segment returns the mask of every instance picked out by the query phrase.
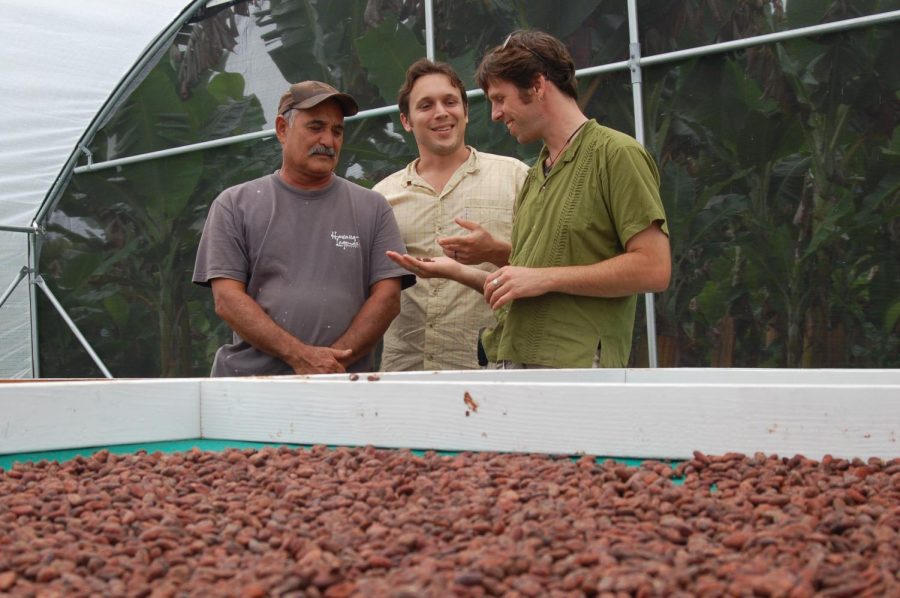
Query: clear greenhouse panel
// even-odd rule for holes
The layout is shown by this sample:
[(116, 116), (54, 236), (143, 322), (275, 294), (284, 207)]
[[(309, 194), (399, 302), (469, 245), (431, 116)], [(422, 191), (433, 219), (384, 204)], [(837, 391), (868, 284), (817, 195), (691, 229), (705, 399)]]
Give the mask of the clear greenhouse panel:
[[(896, 22), (754, 46), (743, 50), (642, 67), (645, 143), (659, 165), (673, 248), (673, 280), (654, 302), (660, 367), (900, 367), (897, 225), (900, 207), (900, 139), (897, 132), (900, 30)], [(362, 108), (380, 111), (349, 120), (338, 173), (368, 188), (417, 157), (413, 138), (402, 129), (395, 107), (405, 65), (426, 54), (425, 12), (418, 3), (318, 2), (237, 2), (189, 23), (90, 145), (96, 161), (271, 130), (276, 98), (289, 81), (319, 78), (355, 95)], [(62, 303), (116, 377), (207, 376), (212, 354), (231, 334), (214, 312), (210, 293), (190, 283), (197, 242), (211, 201), (226, 187), (276, 170), (280, 163), (280, 145), (270, 136), (75, 175), (49, 222), (39, 268)], [(457, 66), (472, 94), (466, 140), (483, 151), (514, 156), (533, 164), (540, 144), (520, 146), (490, 116), (489, 105), (474, 85), (473, 74), (480, 57), (514, 28), (540, 28), (566, 39), (580, 70), (628, 58), (628, 24), (625, 1), (584, 1), (559, 4), (436, 0), (433, 5), (435, 54)], [(716, 3), (717, 10), (682, 2), (638, 2), (643, 56), (896, 9), (898, 2), (829, 3), (792, 0), (788, 2)], [(613, 128), (635, 135), (631, 73), (626, 68), (617, 68), (579, 78), (579, 102), (587, 115)], [(43, 297), (38, 299), (42, 376), (96, 376), (96, 368)], [(645, 313), (638, 309), (630, 366), (649, 366)]]
[(872, 16), (900, 9), (900, 0), (866, 0), (850, 2), (836, 2), (829, 0), (763, 0), (758, 2), (716, 1), (700, 4), (675, 0), (637, 0), (638, 24), (642, 55), (647, 56), (682, 50), (769, 34)]

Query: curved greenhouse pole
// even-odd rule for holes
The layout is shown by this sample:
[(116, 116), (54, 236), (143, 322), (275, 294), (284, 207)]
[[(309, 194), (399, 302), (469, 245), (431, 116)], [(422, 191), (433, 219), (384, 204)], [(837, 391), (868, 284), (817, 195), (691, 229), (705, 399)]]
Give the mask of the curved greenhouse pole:
[(150, 66), (155, 63), (158, 57), (168, 46), (175, 35), (194, 14), (199, 8), (208, 4), (210, 0), (193, 0), (173, 22), (150, 43), (141, 58), (120, 81), (89, 126), (82, 135), (53, 185), (49, 190), (32, 223), (35, 232), (43, 232), (44, 221), (58, 202), (73, 172), (80, 153), (84, 153), (91, 164), (92, 158), (87, 146), (107, 119), (120, 105), (137, 84)]

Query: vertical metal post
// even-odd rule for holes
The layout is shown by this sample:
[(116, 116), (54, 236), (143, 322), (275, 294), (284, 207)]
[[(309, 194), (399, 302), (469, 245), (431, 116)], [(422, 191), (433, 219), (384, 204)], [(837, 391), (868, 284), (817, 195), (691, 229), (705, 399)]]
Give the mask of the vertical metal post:
[[(627, 4), (629, 24), (629, 67), (631, 74), (632, 90), (634, 110), (635, 137), (640, 144), (645, 145), (644, 118), (643, 112), (641, 54), (638, 30), (638, 17), (636, 0), (628, 0)], [(653, 368), (658, 367), (654, 297), (653, 293), (645, 293), (646, 324), (649, 366)]]
[(426, 55), (429, 60), (435, 60), (434, 41), (434, 25), (433, 4), (433, 0), (425, 0), (425, 20)]
[(41, 376), (40, 371), (39, 334), (38, 321), (37, 298), (35, 287), (35, 278), (37, 271), (39, 260), (39, 241), (38, 234), (42, 229), (36, 228), (34, 233), (29, 234), (28, 257), (29, 279), (28, 290), (29, 300), (32, 364), (32, 374), (34, 379), (39, 379)]

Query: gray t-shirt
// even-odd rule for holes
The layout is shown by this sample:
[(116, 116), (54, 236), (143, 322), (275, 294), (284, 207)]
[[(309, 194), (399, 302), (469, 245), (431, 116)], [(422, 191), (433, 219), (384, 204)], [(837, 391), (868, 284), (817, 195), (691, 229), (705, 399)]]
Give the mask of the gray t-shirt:
[[(229, 278), (245, 283), (249, 294), (277, 324), (307, 344), (328, 347), (343, 334), (368, 297), (371, 285), (386, 278), (403, 277), (404, 288), (414, 283), (415, 278), (384, 255), (387, 249), (405, 254), (405, 246), (390, 207), (382, 195), (335, 176), (326, 188), (309, 191), (290, 186), (277, 173), (225, 189), (212, 203), (199, 245), (192, 282), (208, 287), (214, 278)], [(293, 369), (281, 360), (257, 350), (235, 333), (231, 344), (224, 345), (216, 352), (211, 376), (271, 375), (293, 374)], [(370, 371), (374, 365), (371, 353), (350, 366), (349, 371)]]

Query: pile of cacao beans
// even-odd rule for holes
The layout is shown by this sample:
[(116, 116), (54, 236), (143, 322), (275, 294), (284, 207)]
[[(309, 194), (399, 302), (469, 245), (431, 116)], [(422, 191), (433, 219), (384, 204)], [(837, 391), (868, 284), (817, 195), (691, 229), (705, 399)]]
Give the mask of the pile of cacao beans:
[(649, 460), (634, 468), (612, 460), (525, 454), (467, 453), (457, 454), (317, 446), (310, 449), (278, 448), (116, 455), (105, 450), (65, 462), (17, 463), (0, 474), (0, 596), (172, 596), (296, 597), (581, 596), (900, 596), (900, 460), (784, 457), (761, 454), (703, 455), (675, 464)]

